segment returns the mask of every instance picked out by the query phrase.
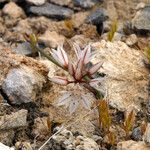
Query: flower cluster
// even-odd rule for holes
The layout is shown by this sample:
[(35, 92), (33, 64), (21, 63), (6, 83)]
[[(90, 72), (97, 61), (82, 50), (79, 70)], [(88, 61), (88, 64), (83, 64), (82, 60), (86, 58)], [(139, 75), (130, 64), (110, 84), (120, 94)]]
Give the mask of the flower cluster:
[(74, 44), (74, 48), (77, 58), (77, 60), (75, 64), (74, 64), (70, 61), (69, 60), (67, 55), (63, 48), (63, 47), (58, 46), (57, 50), (52, 49), (51, 54), (51, 55), (60, 66), (67, 71), (68, 71), (72, 78), (72, 80), (69, 80), (65, 77), (55, 76), (49, 80), (51, 80), (51, 81), (61, 85), (67, 85), (71, 83), (74, 83), (76, 86), (76, 90), (68, 92), (64, 92), (64, 96), (60, 99), (58, 104), (61, 105), (66, 105), (67, 108), (68, 106), (71, 113), (75, 111), (75, 110), (79, 104), (79, 100), (81, 101), (83, 105), (86, 109), (90, 109), (91, 104), (91, 100), (90, 102), (88, 101), (86, 95), (85, 97), (79, 92), (77, 91), (82, 91), (82, 85), (87, 84), (92, 87), (94, 87), (103, 79), (101, 78), (96, 78), (94, 79), (92, 78), (95, 73), (99, 70), (102, 65), (102, 63), (100, 62), (95, 64), (91, 67), (89, 68), (87, 64), (89, 63), (93, 55), (93, 54), (91, 51), (91, 47), (90, 45), (86, 46), (82, 51), (81, 48), (76, 44)]

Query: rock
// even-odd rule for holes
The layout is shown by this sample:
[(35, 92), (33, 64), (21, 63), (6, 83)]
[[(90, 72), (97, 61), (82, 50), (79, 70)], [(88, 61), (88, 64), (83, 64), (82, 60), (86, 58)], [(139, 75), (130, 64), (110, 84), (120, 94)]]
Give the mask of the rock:
[(3, 83), (2, 88), (5, 94), (8, 96), (11, 103), (14, 104), (28, 103), (29, 102), (34, 101), (36, 100), (36, 96), (38, 95), (42, 88), (44, 83), (45, 83), (45, 79), (44, 76), (43, 76), (31, 68), (24, 65), (19, 68), (17, 68), (11, 69), (7, 75), (7, 76)]
[(65, 37), (62, 35), (61, 35), (54, 31), (50, 32), (52, 31), (47, 30), (43, 35), (38, 38), (39, 40), (39, 42), (41, 42), (45, 44), (45, 46), (47, 46), (53, 48), (57, 48), (58, 45), (63, 45), (65, 41)]
[(144, 143), (148, 146), (150, 146), (150, 123), (148, 123), (146, 129), (145, 134), (144, 132), (143, 139)]
[(137, 10), (143, 9), (145, 7), (145, 3), (141, 2), (137, 4), (136, 9)]
[(62, 19), (70, 18), (73, 13), (73, 11), (71, 9), (62, 7), (63, 6), (58, 6), (53, 4), (47, 3), (41, 6), (30, 6), (28, 9), (29, 12), (39, 16), (43, 16), (42, 15), (52, 18), (59, 19), (61, 20)]
[(36, 137), (41, 140), (44, 140), (47, 135), (51, 134), (51, 128), (48, 127), (48, 118), (47, 117), (39, 118), (39, 117), (34, 120), (34, 124), (33, 133), (35, 136)]
[(86, 19), (86, 23), (90, 23), (96, 25), (98, 25), (102, 23), (108, 19), (108, 15), (105, 9), (101, 8), (99, 9), (98, 9), (87, 17)]
[(86, 17), (87, 19), (88, 13), (89, 12), (80, 12), (73, 14), (71, 20), (73, 23), (74, 28), (78, 28), (83, 24), (84, 24)]
[(122, 111), (128, 110), (129, 107), (133, 107), (135, 109), (139, 111), (141, 107), (141, 102), (146, 101), (149, 94), (148, 93), (148, 87), (149, 75), (148, 70), (144, 67), (143, 58), (140, 51), (130, 48), (124, 43), (119, 41), (113, 43), (102, 40), (101, 42), (95, 43), (92, 44), (92, 48), (97, 52), (95, 58), (93, 61), (94, 64), (100, 60), (103, 62), (103, 68), (99, 70), (101, 71), (99, 72), (106, 74), (106, 77), (105, 84), (101, 87), (100, 88), (107, 98), (111, 106), (118, 109)]
[(18, 18), (24, 18), (25, 16), (25, 14), (21, 7), (20, 7), (13, 2), (8, 2), (10, 3), (6, 4), (2, 10), (2, 12), (4, 15), (8, 15), (10, 17), (15, 19)]
[(17, 142), (15, 145), (16, 150), (19, 150), (23, 148), (23, 150), (33, 150), (29, 142)]
[(138, 128), (134, 128), (131, 135), (132, 139), (136, 141), (141, 141), (142, 139), (142, 132), (140, 127), (136, 127)]
[(135, 29), (135, 30), (140, 32), (141, 31), (146, 31), (144, 32), (149, 31), (150, 31), (150, 14), (149, 16), (150, 12), (150, 6), (147, 6), (137, 12), (135, 16), (132, 20), (132, 28)]
[(97, 3), (102, 2), (102, 0), (98, 1), (100, 0), (73, 0), (74, 5), (79, 7), (86, 8), (84, 9), (90, 8), (97, 4)]
[(23, 127), (27, 126), (27, 115), (28, 111), (23, 109), (22, 109), (17, 112), (13, 113), (9, 115), (2, 116), (0, 120), (0, 130), (17, 129), (15, 128)]
[(64, 6), (68, 6), (71, 2), (71, 0), (49, 0), (49, 1), (58, 5)]
[(46, 3), (46, 0), (26, 0), (26, 2), (32, 5), (32, 4), (38, 6), (42, 5)]
[(26, 34), (30, 34), (34, 32), (33, 31), (29, 23), (28, 18), (26, 19), (20, 20), (18, 21), (16, 26), (14, 27), (13, 28), (14, 31), (22, 35)]
[(28, 56), (32, 56), (34, 54), (38, 52), (33, 52), (32, 47), (31, 49), (30, 43), (26, 42), (19, 44), (16, 45), (18, 46), (12, 49), (15, 53), (24, 55)]
[(0, 103), (3, 103), (4, 101), (4, 99), (0, 93)]
[[(11, 0), (11, 2), (19, 2), (17, 3), (22, 2), (25, 0)], [(6, 2), (10, 2), (7, 0), (0, 0), (0, 3)]]
[(76, 43), (81, 47), (85, 47), (88, 43), (92, 42), (92, 40), (88, 38), (83, 35), (75, 35), (75, 36), (71, 38), (72, 43)]
[[(80, 140), (82, 141), (81, 142), (82, 144), (76, 147), (76, 150), (84, 149), (87, 150), (99, 150), (99, 146), (97, 144), (93, 139), (88, 138), (84, 138)], [(75, 139), (78, 139), (79, 135), (78, 137)]]
[(113, 41), (121, 41), (124, 36), (122, 33), (115, 32), (114, 36), (112, 40)]
[(149, 150), (149, 147), (145, 146), (145, 144), (144, 143), (140, 141), (141, 142), (137, 142), (131, 140), (127, 141), (119, 142), (117, 145), (117, 150)]
[(0, 144), (0, 149), (3, 150), (15, 150), (15, 149), (7, 146), (1, 143)]
[(10, 130), (6, 130), (2, 131), (1, 129), (0, 134), (0, 140), (3, 144), (8, 145), (12, 145), (13, 143), (14, 138), (15, 136), (15, 132), (14, 131), (9, 129)]
[(115, 5), (115, 2), (113, 1), (108, 1), (107, 4), (107, 10), (110, 20), (114, 21), (117, 20), (118, 20), (118, 14), (117, 9)]
[[(58, 143), (60, 144), (59, 147), (61, 149), (69, 149), (67, 150), (72, 149), (79, 150), (83, 149), (86, 150), (99, 150), (99, 146), (97, 144), (93, 139), (85, 137), (85, 136), (80, 135), (76, 137), (68, 130), (67, 129), (63, 129), (60, 133), (60, 134), (53, 136), (51, 144), (51, 148), (52, 146), (55, 150), (57, 145), (58, 146), (57, 142)], [(58, 127), (57, 129), (59, 129)]]
[(138, 39), (136, 35), (134, 34), (130, 34), (132, 35), (128, 36), (127, 40), (126, 38), (126, 43), (128, 46), (132, 46), (138, 42)]

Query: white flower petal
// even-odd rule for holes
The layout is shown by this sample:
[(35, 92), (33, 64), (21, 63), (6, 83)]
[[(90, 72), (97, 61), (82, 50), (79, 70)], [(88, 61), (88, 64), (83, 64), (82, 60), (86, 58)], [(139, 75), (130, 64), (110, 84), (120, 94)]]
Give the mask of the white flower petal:
[(53, 50), (50, 52), (53, 58), (62, 66), (63, 66), (63, 62), (58, 56), (56, 50), (51, 49)]
[(57, 48), (57, 53), (58, 57), (62, 63), (64, 67), (65, 64), (66, 66), (65, 62), (62, 52), (61, 47), (59, 45)]
[(62, 47), (60, 47), (62, 55), (66, 64), (67, 66), (68, 64), (68, 58), (67, 54)]
[(84, 64), (87, 64), (90, 60), (91, 52), (91, 48), (90, 43), (89, 45), (85, 47), (83, 51), (84, 51), (83, 54), (83, 58)]
[(75, 52), (78, 59), (80, 59), (80, 55), (82, 52), (82, 51), (79, 46), (78, 44), (74, 43), (73, 46)]

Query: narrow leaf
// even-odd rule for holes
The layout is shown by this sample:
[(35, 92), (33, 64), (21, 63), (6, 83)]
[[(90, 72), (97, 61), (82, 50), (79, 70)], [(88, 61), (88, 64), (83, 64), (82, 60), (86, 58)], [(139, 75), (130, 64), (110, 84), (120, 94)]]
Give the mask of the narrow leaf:
[(50, 78), (50, 81), (54, 82), (61, 85), (66, 85), (70, 82), (66, 79), (68, 78), (57, 76), (52, 77), (54, 78)]
[(90, 75), (92, 75), (98, 71), (102, 65), (104, 63), (100, 62), (98, 63), (97, 63), (92, 67), (90, 68), (88, 72), (89, 72)]

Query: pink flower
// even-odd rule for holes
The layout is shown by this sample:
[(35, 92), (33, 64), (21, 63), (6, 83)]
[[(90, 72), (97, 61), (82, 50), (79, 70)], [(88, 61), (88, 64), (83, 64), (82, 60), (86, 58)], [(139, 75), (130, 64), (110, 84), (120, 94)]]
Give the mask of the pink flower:
[[(102, 82), (103, 78), (98, 78), (92, 79), (93, 74), (94, 74), (101, 68), (103, 63), (100, 62), (95, 64), (90, 68), (87, 68), (87, 65), (90, 61), (93, 55), (93, 54), (91, 51), (91, 47), (90, 45), (86, 46), (82, 51), (80, 48), (77, 44), (74, 44), (75, 54), (76, 52), (77, 60), (75, 64), (74, 64), (70, 61), (69, 61), (66, 53), (63, 49), (62, 47), (58, 47), (57, 50), (52, 50), (51, 54), (54, 59), (66, 70), (67, 70), (74, 80), (70, 81), (65, 77), (62, 77), (56, 76), (50, 79), (51, 81), (61, 85), (65, 85), (65, 86), (71, 83), (74, 83), (74, 87), (69, 91), (64, 91), (64, 93), (62, 97), (58, 100), (58, 104), (59, 106), (64, 105), (68, 108), (69, 108), (70, 113), (73, 113), (81, 103), (85, 109), (90, 109), (92, 103), (91, 98), (90, 98), (92, 94), (92, 99), (94, 96), (91, 92), (85, 93), (83, 86), (81, 85), (83, 84), (87, 84), (92, 87), (97, 87), (98, 83)], [(85, 79), (85, 75), (88, 79), (88, 80)]]

